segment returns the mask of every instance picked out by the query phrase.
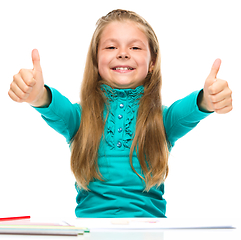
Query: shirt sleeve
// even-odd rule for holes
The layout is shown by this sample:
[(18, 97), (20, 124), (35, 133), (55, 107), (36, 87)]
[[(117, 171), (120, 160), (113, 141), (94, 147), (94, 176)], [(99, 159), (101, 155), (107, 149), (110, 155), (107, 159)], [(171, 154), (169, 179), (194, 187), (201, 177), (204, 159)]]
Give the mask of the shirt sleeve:
[(170, 150), (174, 145), (177, 140), (182, 137), (190, 131), (203, 119), (210, 115), (213, 112), (205, 112), (200, 110), (197, 103), (199, 94), (203, 91), (196, 91), (187, 96), (186, 97), (175, 102), (169, 107), (163, 106), (163, 121), (164, 125), (169, 146)]
[(68, 144), (71, 143), (72, 140), (79, 128), (81, 115), (81, 111), (80, 106), (78, 103), (72, 104), (68, 99), (55, 89), (49, 87), (45, 85), (52, 98), (51, 103), (46, 107), (32, 107), (40, 113), (42, 118), (46, 121), (47, 124), (59, 133), (65, 137)]

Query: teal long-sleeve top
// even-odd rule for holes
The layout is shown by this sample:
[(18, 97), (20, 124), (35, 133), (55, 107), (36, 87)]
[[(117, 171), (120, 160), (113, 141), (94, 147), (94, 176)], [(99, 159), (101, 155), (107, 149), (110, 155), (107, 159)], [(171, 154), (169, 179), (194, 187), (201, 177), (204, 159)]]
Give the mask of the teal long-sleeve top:
[[(88, 184), (89, 191), (79, 188), (76, 183), (77, 196), (76, 198), (77, 206), (75, 210), (76, 217), (90, 218), (112, 218), (116, 217), (120, 218), (139, 217), (165, 217), (166, 207), (166, 202), (163, 197), (164, 191), (164, 183), (157, 187), (152, 187), (148, 192), (144, 191), (145, 187), (145, 183), (132, 169), (130, 165), (129, 158), (130, 149), (135, 131), (135, 127), (139, 102), (144, 92), (144, 87), (140, 86), (134, 89), (112, 89), (106, 85), (102, 85), (102, 89), (107, 97), (109, 105), (109, 114), (105, 126), (103, 135), (100, 144), (98, 156), (98, 167), (105, 181), (94, 180)], [(196, 91), (184, 98), (175, 102), (169, 107), (163, 106), (163, 120), (167, 138), (169, 145), (169, 151), (173, 147), (176, 141), (195, 127), (200, 121), (210, 114), (199, 109), (198, 104), (198, 96), (201, 91)], [(50, 126), (65, 137), (68, 144), (70, 145), (79, 127), (81, 119), (81, 107), (78, 103), (73, 104), (55, 89), (46, 86), (52, 97), (51, 104), (47, 107), (35, 108), (46, 122)], [(135, 150), (133, 153), (133, 165), (138, 174), (143, 175)], [(106, 108), (103, 115), (106, 116)]]

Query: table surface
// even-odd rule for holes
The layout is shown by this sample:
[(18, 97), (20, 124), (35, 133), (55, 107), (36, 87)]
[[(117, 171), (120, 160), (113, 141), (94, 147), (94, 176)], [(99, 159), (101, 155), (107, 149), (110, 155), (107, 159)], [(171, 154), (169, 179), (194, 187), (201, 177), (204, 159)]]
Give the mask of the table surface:
[[(83, 226), (83, 222), (88, 224), (86, 226), (90, 228), (90, 233), (86, 233), (77, 237), (73, 236), (42, 236), (20, 235), (0, 235), (0, 239), (13, 240), (18, 239), (33, 240), (31, 239), (45, 240), (52, 239), (50, 240), (59, 239), (68, 240), (72, 239), (93, 240), (175, 240), (179, 239), (192, 240), (204, 239), (209, 240), (209, 239), (228, 240), (241, 240), (241, 220), (230, 221), (225, 223), (233, 223), (223, 225), (232, 225), (236, 229), (221, 229), (205, 228), (201, 229), (195, 228), (206, 226), (203, 223), (207, 222), (206, 227), (221, 225), (219, 220), (216, 225), (208, 219), (200, 221), (194, 220), (179, 219), (174, 221), (162, 219), (155, 219), (156, 222), (148, 222), (143, 219), (134, 219), (134, 223), (132, 223), (132, 219), (79, 219), (71, 221), (77, 226)], [(153, 227), (155, 224), (163, 226), (163, 229)]]

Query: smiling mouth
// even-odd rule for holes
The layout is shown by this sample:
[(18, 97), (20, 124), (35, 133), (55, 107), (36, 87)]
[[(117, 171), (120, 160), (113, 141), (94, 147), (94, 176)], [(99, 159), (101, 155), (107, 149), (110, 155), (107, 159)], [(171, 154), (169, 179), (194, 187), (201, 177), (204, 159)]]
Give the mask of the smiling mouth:
[(116, 70), (119, 71), (117, 70), (122, 71), (127, 71), (134, 70), (134, 68), (130, 67), (115, 67), (111, 69), (114, 70)]

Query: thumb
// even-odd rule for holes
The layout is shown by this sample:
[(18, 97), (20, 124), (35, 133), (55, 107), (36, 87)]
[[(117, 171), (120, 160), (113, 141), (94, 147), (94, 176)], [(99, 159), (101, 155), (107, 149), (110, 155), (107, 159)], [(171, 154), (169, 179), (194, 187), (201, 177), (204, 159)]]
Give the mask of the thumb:
[(219, 70), (221, 65), (221, 61), (220, 59), (216, 59), (213, 64), (209, 75), (207, 78), (207, 81), (211, 84), (215, 81)]
[(40, 63), (40, 58), (39, 53), (37, 49), (34, 49), (32, 52), (32, 58), (33, 66), (33, 70), (42, 72), (41, 66)]

